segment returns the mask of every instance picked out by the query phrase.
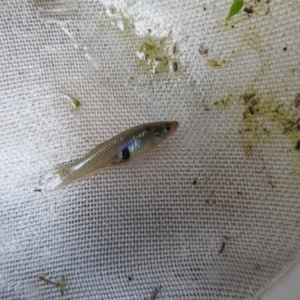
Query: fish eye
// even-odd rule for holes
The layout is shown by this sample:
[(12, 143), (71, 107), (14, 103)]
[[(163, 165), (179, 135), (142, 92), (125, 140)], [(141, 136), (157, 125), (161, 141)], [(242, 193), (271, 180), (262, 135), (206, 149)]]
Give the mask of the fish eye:
[(128, 160), (130, 157), (130, 152), (128, 148), (126, 147), (127, 148), (123, 148), (122, 151), (122, 159), (124, 160)]
[(164, 131), (168, 131), (167, 132), (171, 130), (171, 125), (170, 124), (166, 124), (164, 128), (166, 130)]

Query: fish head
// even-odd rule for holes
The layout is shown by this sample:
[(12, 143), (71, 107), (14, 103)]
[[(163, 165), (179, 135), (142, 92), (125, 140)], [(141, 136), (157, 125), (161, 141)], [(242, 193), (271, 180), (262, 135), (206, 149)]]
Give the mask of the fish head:
[(168, 137), (173, 133), (175, 132), (178, 127), (179, 123), (176, 121), (169, 121), (171, 122), (165, 121), (167, 122), (159, 122), (151, 124), (151, 128), (149, 129), (152, 136), (155, 140), (158, 144), (159, 143), (164, 140)]

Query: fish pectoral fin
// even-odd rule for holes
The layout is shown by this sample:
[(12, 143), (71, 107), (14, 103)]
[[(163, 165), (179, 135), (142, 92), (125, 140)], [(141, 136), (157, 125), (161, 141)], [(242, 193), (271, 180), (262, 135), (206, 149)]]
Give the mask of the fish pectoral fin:
[(131, 165), (135, 167), (140, 167), (144, 165), (145, 163), (145, 158), (142, 156), (140, 155), (131, 160)]
[(121, 163), (122, 163), (122, 161), (118, 155), (117, 154), (115, 155), (109, 160), (109, 164), (113, 166), (117, 165)]

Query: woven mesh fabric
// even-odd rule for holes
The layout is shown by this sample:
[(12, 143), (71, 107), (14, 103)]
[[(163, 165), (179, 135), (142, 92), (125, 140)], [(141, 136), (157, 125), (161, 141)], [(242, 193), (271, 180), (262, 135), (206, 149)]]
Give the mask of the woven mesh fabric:
[[(226, 23), (225, 19), (232, 1), (176, 1), (172, 0), (134, 1), (0, 1), (0, 130), (0, 299), (60, 299), (58, 287), (38, 280), (39, 275), (57, 283), (65, 276), (65, 299), (255, 299), (299, 258), (300, 250), (300, 153), (299, 149), (300, 86), (300, 5), (298, 1), (246, 1), (246, 8)], [(85, 179), (54, 191), (38, 191), (40, 178), (57, 164), (79, 158), (98, 144), (128, 128), (142, 123), (175, 119), (180, 125), (176, 133), (139, 163), (101, 170)], [(160, 49), (157, 57), (139, 56), (137, 52), (149, 44)], [(80, 108), (71, 110), (65, 94), (74, 95), (80, 102)], [(155, 73), (152, 64), (165, 63), (163, 71)]]

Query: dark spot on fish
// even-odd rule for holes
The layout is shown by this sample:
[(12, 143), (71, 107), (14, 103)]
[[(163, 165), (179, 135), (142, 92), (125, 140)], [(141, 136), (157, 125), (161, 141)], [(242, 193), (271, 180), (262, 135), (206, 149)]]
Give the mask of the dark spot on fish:
[(285, 47), (284, 46), (283, 51), (287, 51), (287, 47)]
[(34, 192), (42, 192), (42, 189), (34, 189)]
[(127, 278), (130, 283), (132, 280), (133, 280), (131, 276), (128, 276)]
[(298, 140), (295, 148), (296, 150), (300, 150), (300, 140)]
[(122, 159), (124, 160), (128, 160), (130, 157), (130, 152), (128, 148), (126, 147), (127, 148), (123, 148), (122, 151)]
[(196, 177), (195, 179), (194, 179), (192, 184), (195, 185), (196, 185), (197, 181)]

